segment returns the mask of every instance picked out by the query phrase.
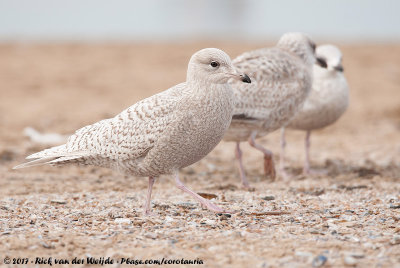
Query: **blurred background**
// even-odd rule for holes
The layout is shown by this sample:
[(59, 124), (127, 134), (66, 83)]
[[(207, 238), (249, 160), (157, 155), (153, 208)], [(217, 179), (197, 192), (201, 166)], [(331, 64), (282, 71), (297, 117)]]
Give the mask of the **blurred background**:
[(0, 41), (59, 41), (63, 40), (74, 41), (97, 41), (101, 40), (126, 41), (140, 40), (153, 41), (202, 40), (206, 39), (252, 41), (276, 40), (282, 33), (290, 31), (302, 31), (317, 39), (348, 41), (395, 42), (400, 40), (400, 18), (398, 14), (400, 2), (396, 0), (345, 0), (325, 1), (303, 0), (260, 1), (256, 0), (203, 0), (197, 1), (175, 0), (117, 0), (113, 1), (103, 0), (71, 0), (67, 1), (53, 0), (0, 0)]
[(351, 104), (348, 111), (335, 127), (327, 129), (341, 133), (356, 132), (366, 139), (358, 152), (363, 154), (368, 146), (380, 146), (373, 143), (364, 144), (370, 137), (362, 130), (357, 129), (355, 123), (373, 119), (366, 127), (374, 127), (388, 120), (396, 130), (400, 124), (400, 17), (397, 13), (400, 8), (400, 0), (346, 0), (324, 1), (302, 0), (261, 1), (255, 0), (204, 0), (198, 1), (176, 0), (117, 0), (113, 1), (101, 0), (0, 0), (0, 128), (0, 146), (21, 149), (20, 141), (28, 141), (23, 136), (23, 129), (29, 125), (36, 129), (68, 134), (83, 125), (114, 115), (139, 100), (166, 89), (185, 80), (188, 59), (194, 52), (205, 47), (217, 47), (223, 49), (233, 58), (246, 51), (262, 47), (273, 46), (282, 34), (289, 31), (300, 31), (306, 33), (318, 44), (330, 42), (339, 46), (344, 55), (345, 73), (351, 87)]
[[(299, 31), (306, 33), (318, 44), (330, 42), (340, 47), (344, 55), (345, 73), (351, 87), (351, 104), (349, 110), (338, 125), (337, 131), (343, 133), (355, 127), (353, 122), (362, 122), (366, 119), (375, 120), (366, 126), (373, 126), (389, 120), (395, 128), (399, 128), (400, 112), (400, 15), (400, 0), (345, 0), (325, 1), (303, 0), (260, 1), (256, 0), (204, 0), (198, 1), (176, 0), (117, 0), (113, 1), (101, 0), (0, 0), (0, 127), (0, 145), (19, 147), (17, 140), (23, 139), (22, 130), (29, 125), (37, 129), (65, 133), (70, 133), (81, 126), (115, 114), (139, 100), (166, 89), (185, 80), (187, 62), (194, 52), (205, 47), (217, 47), (223, 49), (233, 58), (245, 51), (273, 45), (284, 32)], [(368, 138), (363, 129), (360, 134)]]

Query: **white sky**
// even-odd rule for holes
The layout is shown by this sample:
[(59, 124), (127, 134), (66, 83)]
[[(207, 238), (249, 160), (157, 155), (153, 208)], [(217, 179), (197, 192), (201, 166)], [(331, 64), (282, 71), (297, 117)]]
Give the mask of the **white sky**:
[(341, 40), (400, 41), (400, 0), (266, 0), (143, 0), (139, 1), (135, 0), (0, 0), (0, 41), (27, 40), (161, 40), (222, 39), (259, 40), (275, 39), (283, 33), (290, 31), (302, 31), (314, 38), (333, 40)]

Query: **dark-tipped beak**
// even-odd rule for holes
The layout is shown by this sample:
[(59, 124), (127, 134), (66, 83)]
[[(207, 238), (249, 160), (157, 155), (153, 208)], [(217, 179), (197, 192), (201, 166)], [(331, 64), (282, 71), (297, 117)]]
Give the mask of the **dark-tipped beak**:
[(343, 72), (344, 70), (343, 66), (342, 65), (338, 65), (334, 67), (335, 70), (339, 72)]
[(244, 75), (240, 75), (241, 79), (241, 81), (247, 83), (251, 83), (251, 80), (247, 74), (242, 74)]
[(316, 64), (323, 68), (327, 68), (327, 63), (325, 59), (318, 57), (316, 59)]

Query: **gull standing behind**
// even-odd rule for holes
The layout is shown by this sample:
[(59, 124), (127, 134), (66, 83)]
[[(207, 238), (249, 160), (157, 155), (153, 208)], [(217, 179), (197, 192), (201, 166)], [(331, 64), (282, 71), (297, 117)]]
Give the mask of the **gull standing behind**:
[[(336, 47), (332, 45), (322, 45), (317, 47), (316, 51), (317, 63), (313, 66), (314, 78), (312, 90), (302, 109), (288, 124), (287, 128), (306, 131), (305, 146), (305, 162), (303, 172), (306, 174), (310, 173), (310, 159), (309, 155), (310, 145), (310, 136), (312, 130), (320, 129), (330, 125), (337, 121), (346, 110), (349, 103), (349, 90), (347, 82), (343, 72), (341, 51)], [(282, 127), (281, 140), (282, 150), (280, 160), (280, 172), (287, 178), (284, 168), (284, 152), (286, 144), (285, 137), (285, 129)]]
[(186, 187), (179, 179), (179, 170), (198, 161), (208, 154), (221, 140), (231, 121), (234, 107), (234, 95), (228, 81), (233, 78), (247, 83), (251, 82), (248, 76), (239, 74), (233, 66), (229, 57), (225, 52), (214, 48), (209, 48), (198, 51), (191, 58), (188, 65), (186, 82), (177, 85), (167, 90), (138, 102), (111, 119), (106, 119), (80, 129), (68, 139), (67, 143), (62, 145), (41, 151), (26, 158), (36, 160), (16, 166), (15, 169), (44, 164), (59, 165), (73, 163), (106, 167), (117, 170), (130, 175), (149, 177), (148, 191), (145, 206), (145, 214), (149, 214), (151, 209), (151, 197), (152, 187), (156, 177), (163, 174), (175, 174), (176, 186), (191, 195), (198, 201), (209, 209), (216, 212), (225, 211)]
[(302, 106), (311, 89), (312, 83), (312, 66), (315, 61), (315, 43), (302, 33), (287, 33), (282, 36), (276, 46), (272, 48), (264, 48), (244, 53), (233, 60), (234, 66), (239, 70), (248, 74), (252, 80), (251, 86), (235, 82), (233, 86), (237, 103), (231, 125), (224, 137), (224, 141), (236, 141), (235, 155), (238, 163), (243, 187), (250, 188), (247, 180), (242, 162), (242, 153), (240, 149), (240, 142), (248, 140), (249, 144), (264, 153), (264, 172), (275, 179), (275, 169), (271, 152), (255, 142), (256, 138), (261, 137), (284, 126)]

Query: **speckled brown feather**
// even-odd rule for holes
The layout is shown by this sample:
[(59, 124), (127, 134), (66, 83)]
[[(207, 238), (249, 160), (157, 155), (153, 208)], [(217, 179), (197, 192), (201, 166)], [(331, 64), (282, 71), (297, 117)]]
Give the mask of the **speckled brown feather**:
[(279, 128), (286, 124), (296, 113), (300, 109), (309, 93), (312, 83), (312, 72), (311, 70), (312, 60), (306, 61), (282, 46), (276, 46), (278, 47), (261, 49), (244, 53), (233, 60), (234, 66), (239, 70), (248, 74), (252, 80), (252, 84), (245, 85), (237, 83), (233, 85), (236, 102), (234, 114), (244, 116), (241, 118), (234, 118), (229, 129), (225, 135), (223, 140), (230, 141), (243, 141), (247, 140), (253, 131), (257, 130), (257, 137), (262, 136)]
[[(196, 58), (197, 64), (189, 64), (187, 82), (179, 84), (165, 91), (140, 101), (122, 112), (113, 118), (103, 120), (80, 129), (70, 137), (65, 145), (57, 146), (29, 156), (28, 159), (39, 159), (15, 167), (20, 168), (30, 166), (30, 163), (39, 164), (50, 164), (57, 165), (74, 163), (107, 167), (132, 175), (154, 177), (163, 174), (170, 174), (199, 160), (209, 153), (219, 142), (222, 138), (231, 121), (234, 105), (234, 98), (231, 86), (227, 82), (232, 76), (226, 74), (226, 70), (233, 72), (233, 67), (228, 56), (220, 50), (214, 49), (208, 49), (210, 59), (217, 57), (225, 69), (218, 73), (199, 69), (204, 59), (204, 66), (209, 66), (209, 58), (201, 57)], [(240, 76), (235, 70), (234, 75)]]

